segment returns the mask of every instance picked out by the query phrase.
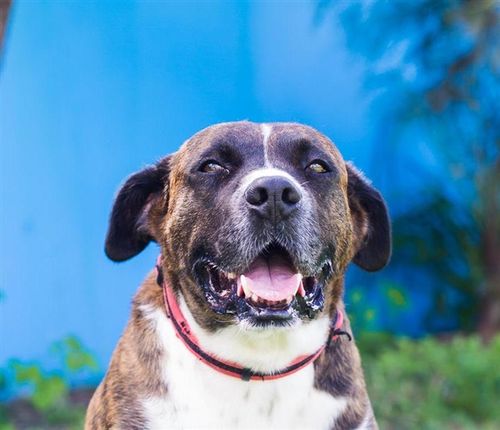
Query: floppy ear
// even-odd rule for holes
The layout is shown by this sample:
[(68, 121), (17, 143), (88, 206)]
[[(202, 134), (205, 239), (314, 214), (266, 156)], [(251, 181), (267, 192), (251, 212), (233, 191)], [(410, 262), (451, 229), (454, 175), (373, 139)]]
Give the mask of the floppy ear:
[(117, 194), (111, 213), (105, 245), (106, 255), (113, 261), (124, 261), (138, 254), (154, 239), (149, 224), (148, 216), (152, 205), (158, 202), (164, 197), (163, 193), (168, 185), (169, 164), (170, 156), (153, 165), (134, 174), (128, 178)]
[(358, 247), (357, 252), (352, 261), (365, 270), (370, 271), (375, 271), (381, 269), (388, 263), (391, 253), (391, 230), (390, 221), (386, 205), (381, 195), (360, 172), (356, 169), (352, 163), (346, 163), (348, 175), (348, 196), (351, 212), (353, 219), (355, 232), (358, 236)]

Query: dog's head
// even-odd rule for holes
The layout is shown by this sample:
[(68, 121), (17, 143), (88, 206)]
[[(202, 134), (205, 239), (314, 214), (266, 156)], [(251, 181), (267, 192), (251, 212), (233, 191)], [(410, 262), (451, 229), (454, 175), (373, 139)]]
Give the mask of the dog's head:
[(334, 303), (341, 292), (337, 290), (348, 263), (352, 260), (363, 269), (373, 271), (382, 268), (388, 261), (391, 249), (390, 228), (387, 210), (381, 195), (353, 166), (345, 161), (329, 139), (310, 127), (291, 123), (261, 124), (239, 122), (214, 125), (194, 135), (174, 154), (131, 176), (119, 191), (112, 211), (105, 252), (114, 261), (127, 260), (142, 251), (151, 240), (156, 241), (162, 249), (165, 273), (173, 288), (181, 294), (198, 323), (211, 330), (230, 324), (240, 324), (244, 328), (286, 326), (316, 318), (323, 310), (326, 302)]

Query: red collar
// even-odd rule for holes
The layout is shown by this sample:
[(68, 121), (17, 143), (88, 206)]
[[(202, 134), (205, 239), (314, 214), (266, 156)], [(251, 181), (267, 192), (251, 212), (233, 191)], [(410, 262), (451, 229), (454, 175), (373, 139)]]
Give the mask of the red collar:
[(182, 312), (177, 301), (175, 294), (172, 289), (164, 279), (160, 263), (162, 258), (159, 255), (156, 267), (158, 276), (157, 281), (159, 285), (163, 290), (164, 301), (168, 317), (171, 321), (176, 332), (176, 336), (183, 342), (187, 349), (201, 361), (219, 372), (245, 381), (254, 380), (262, 381), (271, 380), (282, 378), (292, 374), (300, 370), (316, 360), (331, 342), (338, 339), (339, 335), (346, 334), (351, 341), (351, 337), (348, 333), (341, 330), (343, 323), (343, 313), (339, 310), (336, 314), (335, 320), (331, 321), (329, 336), (327, 342), (323, 345), (313, 354), (299, 356), (283, 369), (272, 373), (265, 373), (254, 371), (252, 369), (243, 367), (233, 362), (220, 360), (202, 349), (188, 322)]

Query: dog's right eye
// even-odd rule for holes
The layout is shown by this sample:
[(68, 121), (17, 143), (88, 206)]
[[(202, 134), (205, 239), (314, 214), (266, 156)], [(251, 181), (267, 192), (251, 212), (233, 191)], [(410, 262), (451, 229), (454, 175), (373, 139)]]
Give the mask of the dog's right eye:
[(230, 171), (215, 160), (207, 160), (201, 164), (198, 170), (201, 172), (206, 173), (227, 173)]

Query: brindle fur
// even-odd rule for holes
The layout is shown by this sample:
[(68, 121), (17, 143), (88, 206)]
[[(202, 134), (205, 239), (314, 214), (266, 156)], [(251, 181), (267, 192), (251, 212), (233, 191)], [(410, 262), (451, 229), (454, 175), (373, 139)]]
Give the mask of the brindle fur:
[[(247, 161), (249, 168), (258, 168), (263, 162), (260, 125), (248, 122), (214, 125), (190, 138), (177, 153), (161, 160), (155, 165), (129, 178), (118, 195), (112, 213), (106, 247), (107, 256), (117, 261), (128, 259), (142, 250), (150, 240), (156, 241), (162, 249), (164, 275), (174, 290), (181, 292), (196, 322), (206, 330), (215, 331), (235, 322), (232, 315), (215, 315), (206, 303), (203, 293), (196, 285), (191, 272), (192, 255), (207, 243), (228, 245), (211, 251), (221, 255), (219, 263), (236, 271), (249, 263), (253, 257), (232, 246), (239, 233), (224, 221), (233, 214), (227, 203), (236, 190), (232, 184), (215, 195), (210, 189), (216, 184), (195, 182), (189, 174), (195, 167), (195, 160), (211, 155), (210, 148), (218, 145), (217, 156), (230, 160), (237, 165), (243, 163), (242, 156), (234, 151), (233, 144), (255, 155)], [(329, 156), (336, 170), (334, 185), (319, 183), (315, 191), (321, 196), (314, 200), (315, 209), (322, 242), (303, 243), (303, 248), (316, 253), (294, 262), (303, 274), (312, 273), (311, 261), (319, 257), (315, 249), (326, 247), (331, 257), (334, 274), (325, 288), (325, 311), (331, 318), (337, 309), (343, 310), (344, 273), (351, 260), (367, 270), (377, 270), (386, 264), (390, 253), (390, 230), (385, 206), (381, 197), (352, 165), (345, 163), (338, 151), (327, 138), (311, 128), (296, 124), (274, 124), (268, 144), (269, 154), (285, 153), (291, 163), (313, 145)], [(92, 399), (87, 412), (86, 429), (124, 428), (141, 429), (147, 426), (138, 406), (140, 397), (168, 395), (168, 387), (164, 385), (160, 366), (163, 360), (168, 360), (168, 351), (163, 351), (150, 325), (143, 315), (143, 310), (149, 308), (164, 309), (162, 291), (156, 283), (155, 274), (150, 273), (133, 300), (132, 315), (113, 355), (107, 374)], [(345, 396), (349, 400), (344, 412), (335, 422), (334, 429), (341, 430), (356, 428), (364, 421), (368, 428), (377, 428), (366, 389), (359, 354), (354, 341), (340, 340), (331, 344), (314, 364), (316, 388), (337, 396)], [(350, 324), (346, 317), (344, 329), (350, 332)], [(287, 165), (278, 163), (277, 168), (287, 169)]]

